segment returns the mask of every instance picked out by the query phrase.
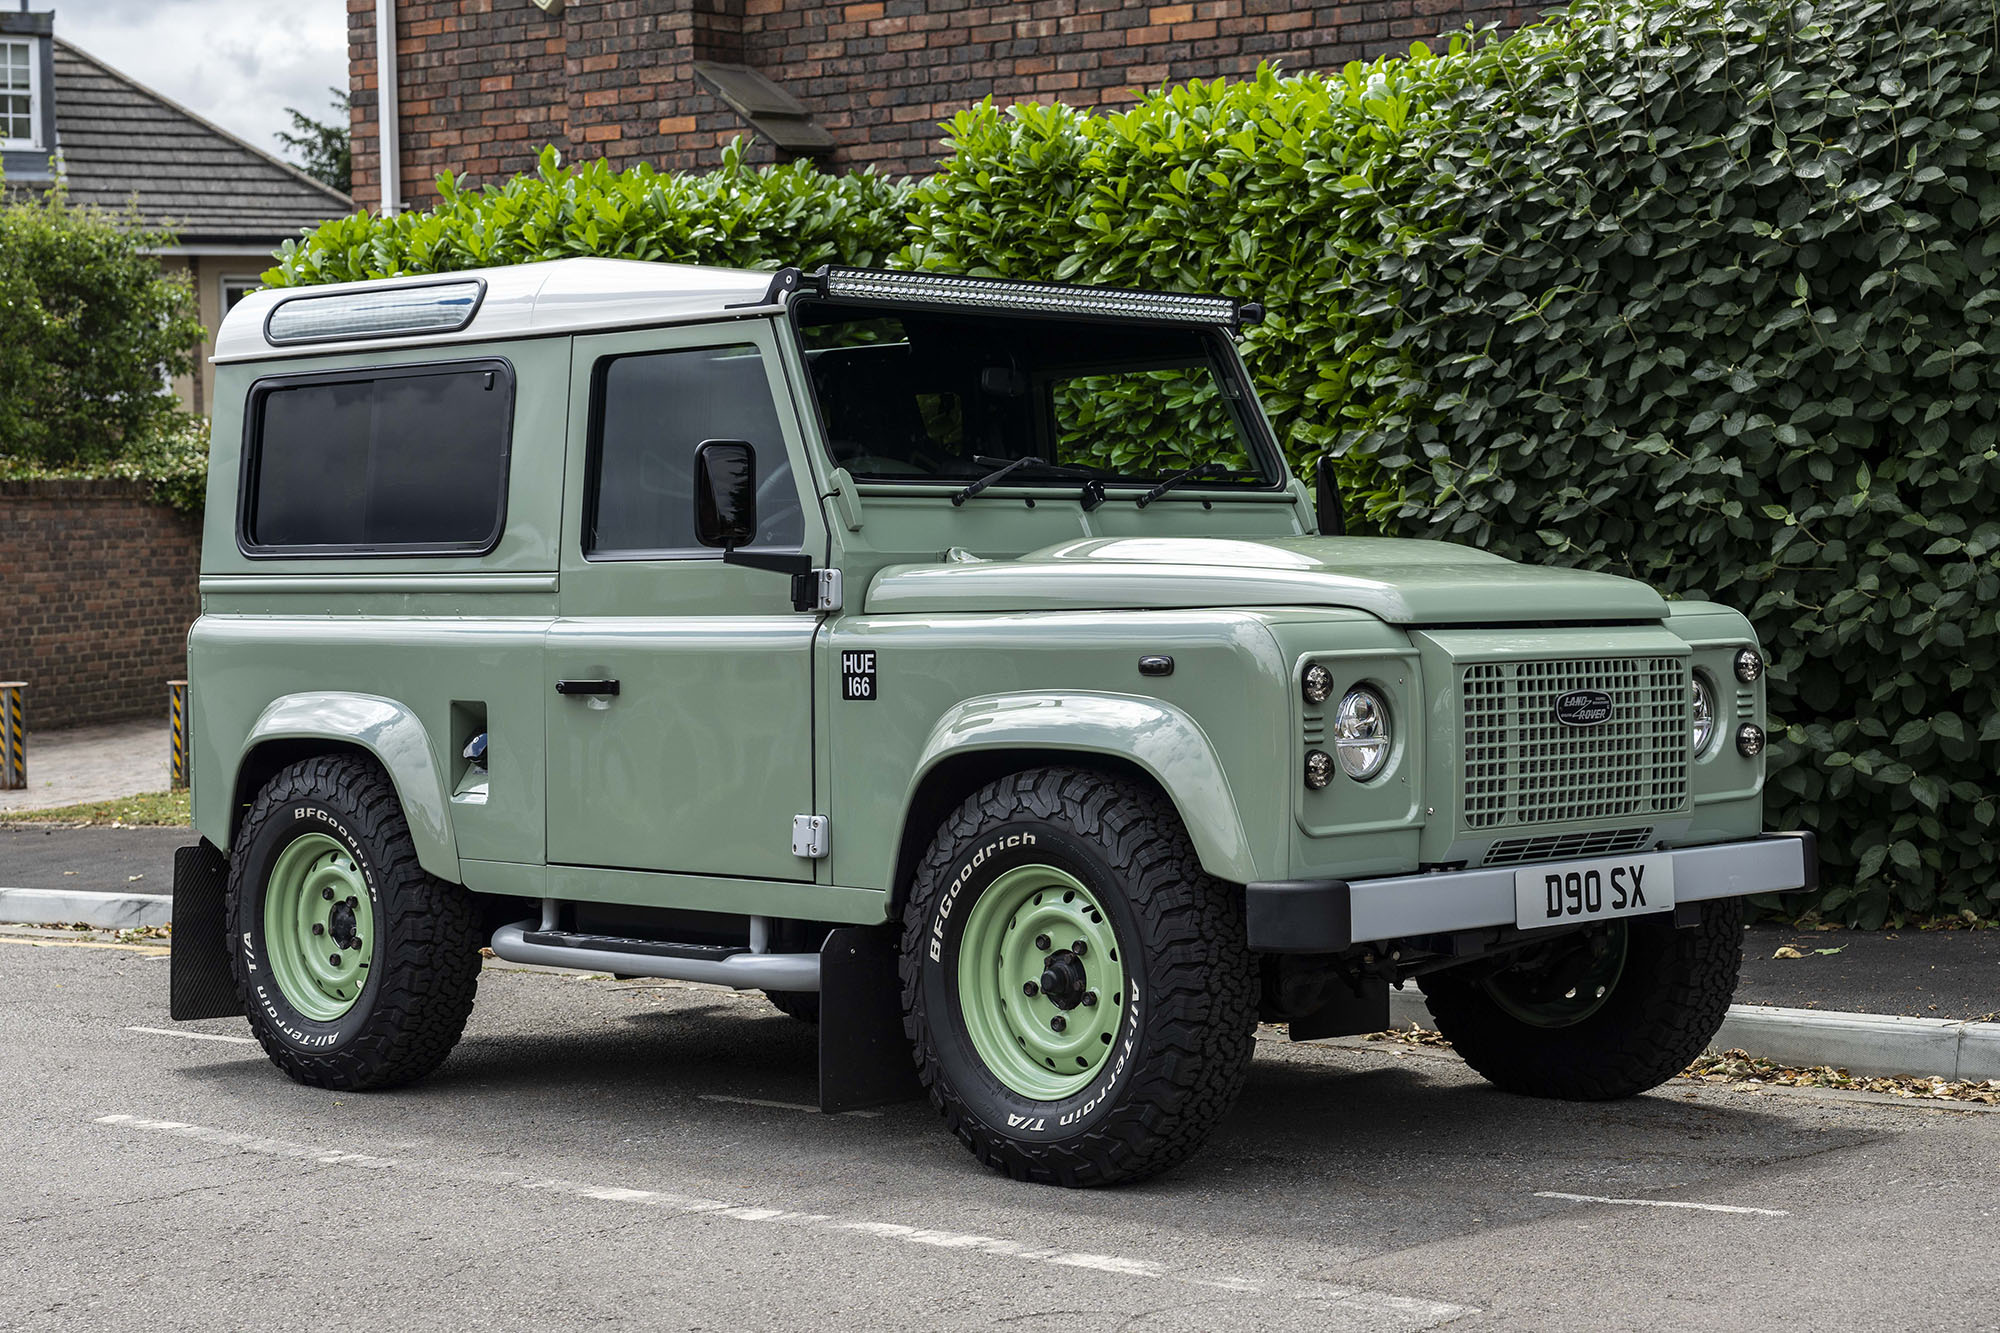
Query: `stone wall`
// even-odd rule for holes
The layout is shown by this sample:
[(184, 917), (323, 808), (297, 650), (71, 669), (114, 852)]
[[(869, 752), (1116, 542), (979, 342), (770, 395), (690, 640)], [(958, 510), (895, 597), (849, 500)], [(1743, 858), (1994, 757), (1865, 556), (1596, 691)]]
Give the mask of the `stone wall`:
[[(1382, 0), (1330, 3), (1240, 0), (1155, 5), (1117, 0), (998, 4), (955, 0), (800, 3), (795, 0), (573, 0), (552, 16), (525, 0), (397, 0), (404, 199), (419, 206), (433, 200), (435, 175), (447, 169), (485, 185), (534, 168), (541, 147), (554, 143), (565, 155), (697, 170), (715, 165), (720, 146), (749, 127), (693, 79), (695, 58), (750, 65), (803, 101), (840, 146), (826, 164), (835, 169), (871, 164), (896, 174), (925, 174), (942, 152), (937, 123), (985, 97), (1097, 107), (1129, 103), (1136, 89), (1197, 78), (1247, 75), (1266, 60), (1289, 70), (1332, 69), (1470, 24), (1519, 25), (1547, 6), (1518, 0)], [(374, 0), (349, 0), (355, 199), (371, 207), (379, 198)], [(771, 161), (775, 152), (760, 143), (752, 160)]]
[(0, 679), (26, 681), (25, 708), (30, 732), (167, 713), (167, 680), (185, 677), (185, 634), (197, 614), (200, 532), (192, 521), (153, 500), (143, 483), (120, 481), (0, 481)]

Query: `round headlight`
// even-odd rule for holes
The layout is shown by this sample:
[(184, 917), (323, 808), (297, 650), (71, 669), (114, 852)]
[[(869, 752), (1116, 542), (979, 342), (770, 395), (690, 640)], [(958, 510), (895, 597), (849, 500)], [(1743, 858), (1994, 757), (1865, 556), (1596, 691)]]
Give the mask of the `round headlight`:
[(1356, 687), (1348, 692), (1339, 704), (1333, 729), (1339, 766), (1349, 777), (1365, 782), (1378, 775), (1385, 767), (1390, 754), (1392, 740), (1388, 707), (1380, 694), (1366, 687)]
[(1755, 724), (1746, 723), (1739, 728), (1736, 734), (1736, 745), (1739, 753), (1745, 757), (1756, 757), (1764, 750), (1766, 738), (1763, 729)]
[(1714, 736), (1716, 723), (1713, 693), (1706, 676), (1697, 672), (1693, 677), (1691, 707), (1691, 753), (1698, 755), (1706, 753)]
[(1302, 676), (1302, 691), (1305, 702), (1312, 705), (1321, 705), (1330, 697), (1334, 684), (1333, 676), (1328, 669), (1317, 663), (1311, 663), (1305, 669)]
[(1332, 779), (1334, 765), (1333, 760), (1325, 751), (1316, 749), (1308, 752), (1305, 758), (1304, 779), (1305, 785), (1312, 790), (1324, 789)]
[(1761, 656), (1755, 649), (1746, 647), (1738, 651), (1734, 658), (1734, 672), (1739, 681), (1746, 684), (1755, 682), (1763, 674), (1765, 665)]

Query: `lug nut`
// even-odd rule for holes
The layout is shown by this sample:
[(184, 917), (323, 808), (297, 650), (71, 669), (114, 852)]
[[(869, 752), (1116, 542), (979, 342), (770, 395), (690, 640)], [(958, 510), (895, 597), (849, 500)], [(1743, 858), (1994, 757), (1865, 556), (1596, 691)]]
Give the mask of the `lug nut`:
[(335, 894), (331, 887), (323, 887), (322, 892), (323, 899), (330, 901), (334, 900)]
[(1096, 992), (1093, 990), (1085, 992), (1081, 999), (1081, 1003), (1088, 1007), (1095, 1006), (1099, 1000)]
[(325, 928), (322, 924), (316, 923), (312, 926), (312, 934), (318, 936), (325, 933)]
[(1035, 946), (1037, 950), (1047, 952), (1051, 946), (1049, 937), (1045, 934), (1039, 934), (1035, 939)]
[(1063, 1015), (1059, 1014), (1051, 1018), (1051, 1026), (1054, 1031), (1060, 1033), (1066, 1029), (1066, 1020)]
[(341, 965), (341, 956), (337, 953), (329, 955), (329, 960), (330, 964), (337, 967)]
[(1071, 951), (1078, 957), (1084, 956), (1087, 952), (1087, 942), (1080, 939), (1073, 942)]
[(358, 909), (358, 898), (354, 896), (349, 896), (346, 901), (346, 905), (351, 909)]
[(1024, 983), (1024, 994), (1029, 997), (1034, 997), (1040, 992), (1036, 981), (1031, 980)]

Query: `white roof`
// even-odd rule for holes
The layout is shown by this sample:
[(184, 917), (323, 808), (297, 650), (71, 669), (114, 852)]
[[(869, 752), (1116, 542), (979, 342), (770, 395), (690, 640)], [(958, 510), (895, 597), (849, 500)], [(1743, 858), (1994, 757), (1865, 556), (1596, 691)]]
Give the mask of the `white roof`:
[[(779, 306), (763, 302), (775, 275), (765, 272), (597, 258), (574, 258), (514, 266), (307, 287), (265, 290), (245, 296), (225, 319), (216, 337), (214, 362), (224, 362), (444, 343), (476, 342), (533, 335), (675, 323), (711, 318), (773, 313)], [(266, 321), (274, 307), (287, 299), (428, 285), (478, 278), (485, 283), (485, 294), (470, 325), (455, 333), (270, 344), (265, 335)]]

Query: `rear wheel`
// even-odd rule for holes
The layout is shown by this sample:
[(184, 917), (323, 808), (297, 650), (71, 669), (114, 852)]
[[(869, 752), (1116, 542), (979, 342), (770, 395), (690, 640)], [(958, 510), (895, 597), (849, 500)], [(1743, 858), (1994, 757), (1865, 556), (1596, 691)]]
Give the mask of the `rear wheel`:
[(1012, 775), (981, 789), (945, 821), (920, 865), (905, 911), (901, 966), (906, 1029), (915, 1044), (921, 1078), (951, 1128), (982, 1161), (1015, 1177), (1081, 1187), (1141, 1178), (1180, 1163), (1206, 1140), (1240, 1092), (1254, 1044), (1257, 982), (1237, 892), (1204, 874), (1172, 806), (1151, 790), (1105, 774), (1057, 767)]
[(274, 1063), (299, 1082), (339, 1089), (386, 1088), (421, 1077), (440, 1064), (458, 1040), (470, 1011), (481, 965), (476, 918), (468, 893), (422, 870), (392, 786), (373, 762), (345, 755), (311, 758), (282, 770), (265, 786), (246, 815), (232, 851), (227, 903), (232, 966), (252, 1029)]
[(1705, 901), (1700, 926), (1676, 930), (1668, 914), (1617, 921), (1531, 947), (1497, 962), (1473, 964), (1427, 975), (1420, 981), (1438, 1029), (1473, 1068), (1497, 1086), (1523, 1094), (1572, 1100), (1605, 1100), (1631, 1096), (1662, 1084), (1699, 1057), (1723, 1021), (1736, 986), (1741, 958), (1742, 909), (1740, 899)]

